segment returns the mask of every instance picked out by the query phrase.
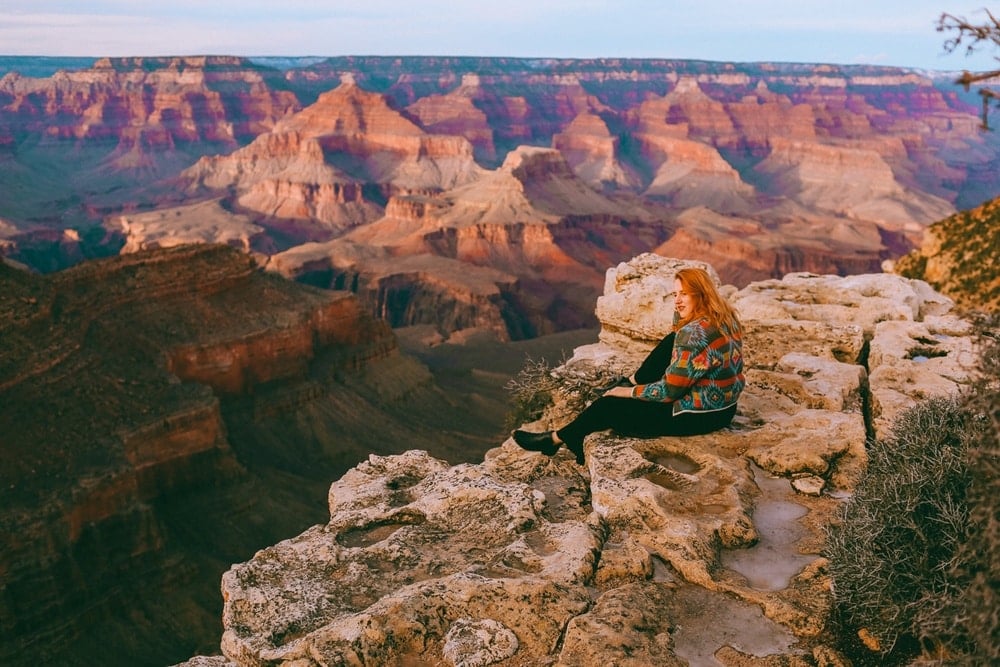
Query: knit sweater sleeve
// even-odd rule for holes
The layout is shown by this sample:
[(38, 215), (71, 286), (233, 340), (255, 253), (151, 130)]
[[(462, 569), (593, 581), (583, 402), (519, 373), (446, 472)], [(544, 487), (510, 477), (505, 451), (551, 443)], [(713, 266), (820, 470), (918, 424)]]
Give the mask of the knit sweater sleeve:
[(661, 380), (643, 385), (638, 385), (632, 389), (632, 396), (642, 400), (666, 402), (676, 401), (689, 392), (694, 384), (709, 371), (711, 364), (709, 349), (712, 338), (705, 324), (701, 321), (695, 321), (681, 328), (676, 334), (671, 362)]

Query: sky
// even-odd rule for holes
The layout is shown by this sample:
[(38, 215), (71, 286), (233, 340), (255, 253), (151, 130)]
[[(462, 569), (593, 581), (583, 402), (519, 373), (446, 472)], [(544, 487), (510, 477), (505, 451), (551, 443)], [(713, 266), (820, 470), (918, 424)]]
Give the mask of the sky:
[[(1000, 69), (997, 49), (987, 49), (968, 57), (963, 50), (947, 54), (942, 46), (947, 36), (934, 28), (943, 11), (982, 24), (987, 0), (597, 0), (133, 0), (0, 0), (0, 55), (91, 56), (218, 55), (263, 56), (426, 55), (589, 58), (606, 57), (691, 59), (739, 62), (760, 61), (884, 65), (948, 71)], [(1000, 5), (990, 8), (1000, 18)]]

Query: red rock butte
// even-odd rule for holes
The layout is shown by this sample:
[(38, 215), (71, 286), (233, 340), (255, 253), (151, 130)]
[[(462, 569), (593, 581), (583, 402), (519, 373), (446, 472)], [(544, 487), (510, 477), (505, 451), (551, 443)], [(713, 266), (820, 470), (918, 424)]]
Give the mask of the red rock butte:
[(607, 267), (644, 251), (711, 261), (725, 281), (738, 285), (799, 270), (844, 275), (871, 271), (921, 245), (926, 226), (1000, 194), (1000, 139), (979, 129), (977, 101), (945, 75), (890, 67), (615, 59), (586, 60), (417, 57), (344, 57), (279, 66), (233, 57), (101, 59), (89, 67), (32, 79), (10, 71), (0, 81), (0, 147), (12, 168), (0, 171), (0, 185), (24, 195), (0, 205), (0, 242), (7, 256), (47, 272), (86, 257), (194, 242), (224, 242), (256, 255), (261, 264), (320, 287), (350, 286), (372, 313), (401, 324), (432, 324), (446, 334), (463, 327), (484, 325), (502, 338), (521, 338), (594, 323), (590, 309)]

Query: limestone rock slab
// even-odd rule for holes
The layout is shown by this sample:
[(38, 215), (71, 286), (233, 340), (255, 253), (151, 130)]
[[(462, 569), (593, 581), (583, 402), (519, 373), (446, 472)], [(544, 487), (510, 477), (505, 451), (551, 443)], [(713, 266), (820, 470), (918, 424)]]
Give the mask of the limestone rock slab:
[(331, 486), (331, 521), (260, 552), (250, 561), (236, 565), (223, 576), (225, 632), (222, 643), (224, 654), (242, 665), (265, 661), (291, 662), (319, 653), (333, 664), (387, 660), (412, 650), (414, 642), (433, 644), (441, 653), (449, 632), (458, 633), (455, 623), (498, 623), (514, 631), (520, 650), (536, 656), (548, 653), (559, 628), (588, 605), (583, 583), (593, 575), (601, 540), (592, 526), (577, 520), (553, 523), (544, 519), (545, 495), (522, 482), (498, 479), (483, 465), (450, 466), (416, 449), (398, 456), (370, 458)]

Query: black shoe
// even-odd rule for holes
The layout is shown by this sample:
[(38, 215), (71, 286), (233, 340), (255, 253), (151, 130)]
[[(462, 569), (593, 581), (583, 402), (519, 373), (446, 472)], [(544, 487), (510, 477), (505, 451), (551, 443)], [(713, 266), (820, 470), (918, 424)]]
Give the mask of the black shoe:
[(522, 430), (515, 430), (513, 434), (514, 441), (523, 449), (530, 451), (539, 452), (545, 455), (550, 456), (554, 455), (558, 449), (560, 445), (554, 442), (551, 432), (537, 433), (533, 433)]
[(577, 464), (582, 466), (585, 465), (585, 454), (582, 442), (575, 442), (565, 441), (567, 448), (575, 455)]

